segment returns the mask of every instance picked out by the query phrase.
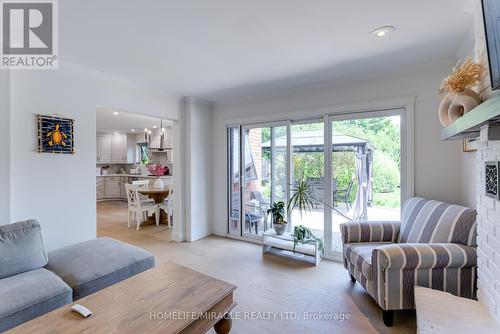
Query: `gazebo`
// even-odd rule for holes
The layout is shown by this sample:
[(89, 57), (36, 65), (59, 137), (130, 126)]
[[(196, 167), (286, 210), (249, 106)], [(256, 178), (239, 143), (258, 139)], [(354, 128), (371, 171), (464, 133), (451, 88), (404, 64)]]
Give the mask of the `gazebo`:
[[(371, 179), (374, 147), (370, 142), (364, 139), (346, 135), (335, 130), (332, 130), (332, 152), (353, 152), (356, 157), (355, 161), (356, 165), (356, 175), (358, 183), (358, 187), (355, 200), (352, 207), (352, 219), (367, 219), (367, 208), (372, 199), (372, 188)], [(292, 151), (295, 153), (324, 152), (324, 135), (323, 130), (309, 130), (297, 133), (292, 136)], [(286, 136), (280, 136), (275, 139), (275, 147), (280, 148), (286, 147), (287, 143)], [(268, 141), (262, 144), (263, 151), (271, 151), (271, 142)]]

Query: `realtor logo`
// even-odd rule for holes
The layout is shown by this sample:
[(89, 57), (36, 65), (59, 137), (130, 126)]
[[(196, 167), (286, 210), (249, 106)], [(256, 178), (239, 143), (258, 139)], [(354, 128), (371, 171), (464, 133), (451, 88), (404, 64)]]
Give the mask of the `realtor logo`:
[(5, 0), (1, 2), (1, 8), (0, 17), (2, 18), (1, 31), (1, 60), (0, 67), (14, 69), (57, 69), (57, 64), (58, 37), (57, 34), (57, 3), (51, 0), (39, 1), (36, 0), (28, 1)]

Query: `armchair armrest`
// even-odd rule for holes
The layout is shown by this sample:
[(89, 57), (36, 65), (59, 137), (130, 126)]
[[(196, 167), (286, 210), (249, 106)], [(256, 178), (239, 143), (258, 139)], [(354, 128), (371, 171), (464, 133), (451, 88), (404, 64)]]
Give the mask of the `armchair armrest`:
[(477, 266), (477, 252), (475, 247), (467, 246), (461, 244), (451, 243), (438, 243), (434, 244), (414, 243), (402, 243), (400, 244), (391, 244), (378, 247), (373, 250), (372, 257), (373, 263), (377, 263), (379, 269), (389, 269), (393, 270), (412, 269), (426, 269), (453, 268), (472, 267)]
[(349, 243), (372, 242), (396, 242), (400, 229), (401, 222), (397, 221), (372, 221), (368, 222), (364, 221), (359, 221), (357, 222), (349, 222), (340, 225), (340, 229), (343, 243), (345, 244)]

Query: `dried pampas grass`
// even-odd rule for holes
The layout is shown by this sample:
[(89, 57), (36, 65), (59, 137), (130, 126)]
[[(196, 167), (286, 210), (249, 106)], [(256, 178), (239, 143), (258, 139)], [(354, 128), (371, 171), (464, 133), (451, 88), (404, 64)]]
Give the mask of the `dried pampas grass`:
[(439, 94), (447, 92), (456, 92), (454, 93), (462, 92), (466, 89), (473, 88), (479, 82), (481, 73), (483, 68), (481, 64), (474, 63), (471, 58), (467, 58), (465, 62), (460, 65), (460, 60), (453, 69), (453, 73), (444, 80), (443, 81), (439, 90)]

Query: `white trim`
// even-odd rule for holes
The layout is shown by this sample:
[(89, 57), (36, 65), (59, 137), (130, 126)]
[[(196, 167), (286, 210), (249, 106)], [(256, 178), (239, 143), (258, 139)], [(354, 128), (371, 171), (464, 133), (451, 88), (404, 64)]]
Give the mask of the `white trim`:
[(330, 114), (335, 120), (344, 120), (353, 118), (352, 116), (356, 114), (364, 116), (356, 118), (375, 117), (380, 117), (389, 116), (397, 114), (401, 114), (400, 134), (401, 132), (401, 205), (414, 195), (414, 113), (415, 97), (405, 97), (379, 101), (370, 106), (365, 103), (359, 103), (335, 107)]
[(338, 258), (342, 259), (342, 256), (332, 250), (332, 209), (328, 206), (334, 206), (333, 205), (332, 178), (332, 164), (333, 154), (332, 131), (332, 117), (328, 115), (323, 116), (324, 130), (324, 193), (323, 201), (329, 205), (323, 205), (324, 209), (324, 224), (323, 228), (324, 232), (324, 256), (327, 258)]
[(401, 184), (401, 205), (414, 196), (414, 117), (415, 97), (404, 106), (405, 110), (401, 117), (401, 180), (404, 180)]
[[(287, 176), (286, 199), (286, 203), (288, 204), (290, 200), (291, 195), (293, 175), (293, 157), (292, 138), (291, 123), (289, 120), (287, 123), (287, 131), (286, 129), (287, 137)], [(287, 212), (287, 218), (288, 222), (291, 222), (291, 218), (292, 216), (291, 212)], [(290, 233), (292, 223), (288, 223), (287, 225), (287, 229)]]
[(179, 163), (174, 164), (173, 183), (174, 198), (173, 203), (173, 213), (175, 218), (175, 222), (172, 227), (171, 240), (178, 242), (182, 242), (185, 241), (185, 218), (184, 220), (185, 203), (183, 193), (186, 189), (185, 178), (186, 177), (184, 169), (185, 165), (185, 152), (182, 148), (188, 146), (181, 146), (181, 143), (185, 142), (182, 129), (185, 128), (185, 120), (183, 115), (180, 119), (173, 122), (173, 144), (174, 148), (178, 148), (176, 154), (176, 158)]
[(172, 241), (181, 242), (185, 241), (185, 237), (184, 233), (175, 231), (172, 231), (171, 234), (171, 239)]
[(260, 240), (256, 238), (251, 238), (239, 236), (232, 234), (228, 234), (226, 238), (233, 239), (241, 241), (244, 241), (255, 244), (262, 245), (262, 238), (260, 238)]

